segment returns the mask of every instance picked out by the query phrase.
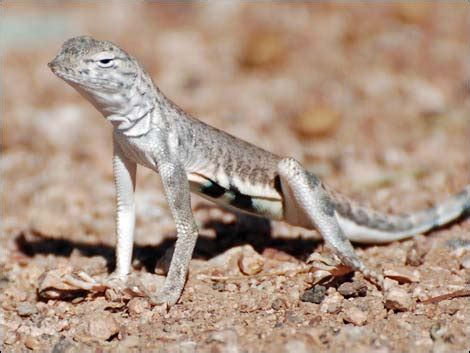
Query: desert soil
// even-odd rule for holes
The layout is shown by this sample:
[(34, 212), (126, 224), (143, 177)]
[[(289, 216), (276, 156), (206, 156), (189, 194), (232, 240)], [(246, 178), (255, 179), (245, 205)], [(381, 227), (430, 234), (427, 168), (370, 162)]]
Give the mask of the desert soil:
[[(168, 309), (155, 306), (137, 292), (89, 291), (58, 288), (62, 279), (82, 271), (95, 278), (102, 278), (114, 268), (114, 194), (111, 163), (111, 127), (91, 105), (49, 71), (46, 65), (68, 37), (85, 34), (115, 42), (140, 59), (164, 93), (195, 117), (280, 155), (295, 157), (334, 187), (354, 199), (388, 213), (405, 213), (422, 209), (462, 189), (469, 181), (469, 65), (468, 56), (470, 12), (468, 3), (398, 3), (391, 5), (206, 3), (181, 5), (110, 2), (65, 5), (8, 2), (2, 6), (2, 225), (0, 254), (1, 352), (405, 352), (467, 352), (470, 348), (470, 220), (464, 219), (415, 238), (386, 245), (354, 246), (369, 267), (388, 275), (385, 291), (379, 290), (359, 273), (345, 275), (323, 285), (312, 285), (318, 273), (304, 264), (311, 252), (331, 257), (316, 233), (231, 213), (194, 196), (193, 210), (201, 231), (185, 289), (178, 304)], [(140, 167), (138, 173), (136, 234), (132, 278), (152, 291), (161, 284), (176, 234), (158, 176)]]

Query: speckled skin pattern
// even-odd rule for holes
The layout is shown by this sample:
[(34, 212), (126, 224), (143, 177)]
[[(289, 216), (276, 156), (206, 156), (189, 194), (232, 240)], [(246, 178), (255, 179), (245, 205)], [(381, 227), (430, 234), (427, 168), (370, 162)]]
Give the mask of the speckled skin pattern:
[(163, 287), (151, 300), (155, 303), (175, 304), (181, 295), (186, 280), (189, 264), (198, 234), (190, 205), (190, 190), (219, 204), (258, 216), (285, 221), (294, 225), (318, 229), (327, 243), (335, 250), (344, 263), (361, 272), (380, 285), (383, 279), (382, 275), (368, 269), (356, 255), (350, 241), (380, 243), (406, 238), (449, 222), (459, 217), (470, 208), (470, 185), (440, 205), (417, 213), (403, 216), (385, 215), (358, 205), (332, 190), (292, 158), (281, 158), (191, 117), (162, 94), (136, 59), (112, 43), (83, 36), (66, 40), (56, 58), (48, 65), (53, 72), (75, 88), (93, 104), (114, 127), (114, 156), (113, 162), (117, 202), (116, 230), (117, 238), (117, 265), (112, 277), (124, 281), (130, 270), (135, 218), (134, 196), (136, 168), (138, 163), (160, 174), (169, 206), (177, 228), (177, 239), (167, 278)]

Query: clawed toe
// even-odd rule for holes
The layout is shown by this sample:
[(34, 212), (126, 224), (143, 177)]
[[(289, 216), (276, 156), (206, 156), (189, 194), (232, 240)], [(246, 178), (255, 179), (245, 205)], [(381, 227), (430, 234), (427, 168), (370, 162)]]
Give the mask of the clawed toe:
[(80, 289), (88, 291), (101, 291), (104, 289), (103, 284), (97, 281), (89, 275), (83, 271), (79, 271), (79, 272), (71, 274), (66, 274), (63, 279), (64, 279), (64, 283), (76, 288), (76, 289)]
[(63, 278), (64, 283), (76, 289), (85, 290), (85, 291), (99, 293), (104, 292), (108, 289), (112, 289), (120, 292), (125, 290), (126, 286), (125, 281), (120, 278), (116, 276), (112, 275), (107, 278), (103, 280), (97, 280), (92, 277), (83, 271), (81, 271), (74, 273), (70, 274), (66, 274)]

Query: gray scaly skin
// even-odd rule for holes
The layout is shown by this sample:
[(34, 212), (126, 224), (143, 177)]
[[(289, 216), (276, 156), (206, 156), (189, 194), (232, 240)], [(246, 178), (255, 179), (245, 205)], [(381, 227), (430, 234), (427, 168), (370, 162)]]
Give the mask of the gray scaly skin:
[(173, 256), (164, 286), (151, 300), (155, 303), (175, 304), (180, 297), (186, 280), (189, 264), (198, 234), (190, 205), (190, 190), (216, 203), (262, 217), (283, 221), (299, 226), (318, 229), (324, 239), (336, 252), (344, 263), (359, 271), (380, 285), (384, 279), (381, 275), (368, 269), (355, 253), (350, 241), (374, 243), (382, 243), (413, 236), (456, 219), (470, 208), (470, 185), (440, 205), (408, 216), (396, 216), (384, 215), (357, 205), (331, 190), (314, 175), (304, 169), (299, 162), (291, 158), (281, 158), (191, 117), (162, 94), (136, 59), (112, 43), (83, 36), (66, 40), (56, 58), (48, 65), (54, 73), (76, 89), (92, 103), (114, 127), (114, 153), (113, 162), (117, 201), (116, 231), (117, 237), (116, 258), (117, 267), (112, 277), (124, 282), (130, 270), (135, 218), (134, 194), (137, 163), (160, 173), (166, 197), (177, 228), (177, 239)]

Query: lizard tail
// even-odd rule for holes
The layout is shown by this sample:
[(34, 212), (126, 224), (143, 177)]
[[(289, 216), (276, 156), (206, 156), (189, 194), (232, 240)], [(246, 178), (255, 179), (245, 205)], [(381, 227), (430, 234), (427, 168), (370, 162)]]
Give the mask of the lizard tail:
[(343, 231), (348, 238), (353, 241), (363, 243), (387, 243), (391, 241), (403, 239), (425, 232), (448, 223), (459, 218), (466, 213), (470, 213), (470, 183), (459, 193), (452, 196), (440, 204), (430, 208), (414, 213), (407, 215), (386, 215), (359, 205), (351, 201), (344, 196), (336, 192), (332, 191), (338, 221)]

